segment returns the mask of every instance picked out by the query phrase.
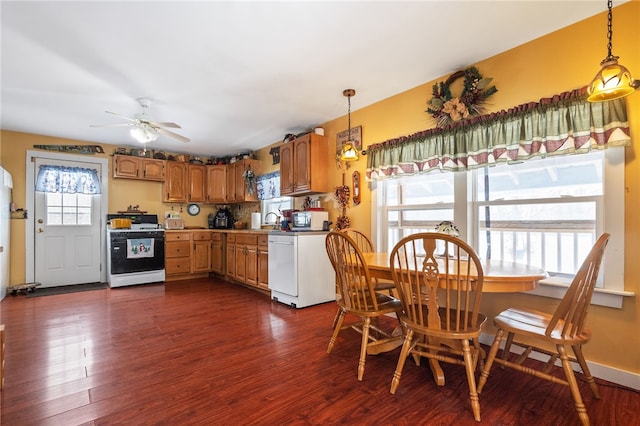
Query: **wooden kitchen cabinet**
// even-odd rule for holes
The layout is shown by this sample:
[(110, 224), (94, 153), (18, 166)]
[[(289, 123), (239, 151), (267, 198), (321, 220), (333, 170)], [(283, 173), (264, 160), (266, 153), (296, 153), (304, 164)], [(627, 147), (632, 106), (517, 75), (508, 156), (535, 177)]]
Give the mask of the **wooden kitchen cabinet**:
[(202, 272), (209, 272), (211, 269), (211, 248), (212, 250), (211, 241), (211, 231), (192, 231), (191, 235), (193, 251), (192, 252), (191, 272), (195, 273)]
[(231, 233), (227, 234), (226, 249), (226, 272), (229, 277), (233, 279), (237, 279), (236, 270), (236, 234)]
[(314, 133), (309, 133), (281, 146), (280, 151), (280, 164), (281, 196), (297, 196), (328, 192), (328, 138)]
[(188, 179), (187, 164), (183, 162), (171, 161), (166, 161), (165, 179), (163, 187), (163, 202), (187, 202)]
[(224, 203), (228, 202), (227, 197), (227, 165), (209, 165), (207, 166), (206, 202), (213, 203)]
[[(235, 281), (255, 287), (268, 289), (268, 275), (261, 275), (260, 256), (260, 251), (258, 245), (258, 241), (260, 237), (256, 234), (244, 233), (229, 233), (227, 236), (226, 250), (227, 256), (226, 262), (227, 268), (227, 275)], [(260, 280), (264, 281), (263, 285), (260, 285)], [(266, 247), (262, 251), (267, 252)]]
[(258, 235), (258, 242), (257, 265), (257, 286), (264, 290), (269, 290), (268, 283), (268, 235)]
[(225, 271), (225, 243), (224, 234), (219, 232), (212, 232), (211, 235), (211, 271), (222, 275)]
[(247, 189), (244, 174), (248, 169), (252, 170), (256, 178), (260, 172), (260, 163), (258, 160), (248, 159), (243, 159), (234, 163), (227, 165), (226, 181), (227, 198), (227, 202), (254, 202), (258, 201), (256, 183), (252, 185), (253, 192), (251, 194)]
[(153, 181), (163, 181), (165, 176), (165, 160), (149, 159), (140, 157), (121, 155), (114, 155), (113, 166), (113, 177), (118, 178), (133, 179)]
[(191, 232), (165, 232), (165, 276), (188, 274), (191, 272)]
[(187, 197), (187, 201), (190, 202), (201, 203), (207, 201), (206, 185), (207, 181), (207, 166), (196, 164), (188, 164), (187, 168), (188, 174), (187, 184), (188, 188)]

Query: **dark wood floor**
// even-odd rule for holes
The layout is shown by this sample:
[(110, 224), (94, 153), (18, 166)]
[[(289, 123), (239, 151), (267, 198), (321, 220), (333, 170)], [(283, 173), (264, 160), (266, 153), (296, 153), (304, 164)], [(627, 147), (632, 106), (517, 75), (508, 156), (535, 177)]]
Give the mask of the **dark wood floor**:
[[(31, 425), (264, 424), (323, 424), (474, 425), (463, 367), (444, 365), (447, 381), (444, 387), (435, 386), (428, 368), (408, 361), (396, 395), (390, 395), (389, 389), (399, 350), (368, 358), (363, 382), (356, 381), (359, 337), (352, 329), (342, 333), (332, 354), (325, 354), (336, 306), (332, 303), (296, 310), (274, 302), (254, 291), (221, 281), (196, 280), (41, 297), (9, 296), (1, 303), (0, 322), (6, 325), (6, 378), (1, 404), (1, 425)], [(495, 368), (480, 399), (483, 424), (497, 425), (573, 425), (579, 423), (567, 388), (514, 372)], [(594, 400), (584, 382), (580, 386), (593, 425), (640, 425), (640, 394), (603, 383), (600, 400)]]

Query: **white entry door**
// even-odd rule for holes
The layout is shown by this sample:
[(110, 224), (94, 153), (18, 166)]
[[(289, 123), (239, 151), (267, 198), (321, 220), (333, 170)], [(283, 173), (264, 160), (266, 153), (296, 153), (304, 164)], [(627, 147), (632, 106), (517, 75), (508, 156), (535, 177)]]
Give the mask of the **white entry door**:
[[(40, 192), (36, 191), (34, 197), (34, 223), (35, 281), (41, 283), (42, 287), (50, 287), (75, 284), (100, 282), (101, 274), (101, 195), (54, 193)], [(40, 158), (35, 158), (35, 180), (41, 165), (52, 165), (72, 167), (94, 168), (101, 177), (100, 164), (75, 162)]]

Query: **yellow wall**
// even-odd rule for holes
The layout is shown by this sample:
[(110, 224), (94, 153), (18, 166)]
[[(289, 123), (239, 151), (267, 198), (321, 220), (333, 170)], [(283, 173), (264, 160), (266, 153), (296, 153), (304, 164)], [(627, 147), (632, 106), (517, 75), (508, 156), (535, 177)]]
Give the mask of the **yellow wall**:
[[(483, 76), (492, 78), (499, 91), (489, 99), (489, 113), (588, 85), (598, 69), (600, 61), (606, 56), (606, 13), (604, 13), (472, 65), (476, 65)], [(590, 361), (640, 374), (640, 297), (626, 297), (621, 310), (595, 306), (591, 307), (588, 323), (593, 332), (593, 340), (584, 350)], [(362, 107), (358, 105), (357, 94), (352, 100), (351, 126), (363, 126), (363, 147), (434, 127), (434, 122), (424, 111), (434, 83), (445, 80), (448, 76), (442, 77), (406, 91), (372, 105)], [(640, 294), (640, 264), (637, 260), (640, 252), (640, 216), (637, 212), (640, 205), (640, 166), (636, 151), (640, 144), (640, 90), (627, 98), (633, 146), (626, 148), (625, 249), (625, 290)], [(614, 9), (613, 54), (640, 80), (640, 31), (637, 24), (640, 20), (640, 2), (630, 2)], [(482, 310), (491, 318), (504, 308), (512, 306), (529, 307), (548, 311), (554, 309), (558, 300), (524, 294), (512, 295), (486, 294), (483, 298)], [(371, 233), (371, 193), (365, 186), (362, 191), (362, 204), (347, 211), (352, 226), (367, 233)], [(348, 128), (346, 117), (341, 117), (322, 125), (335, 151), (335, 134)], [(355, 169), (364, 175), (367, 159), (360, 159), (347, 173), (348, 178)], [(332, 167), (332, 187), (341, 184), (342, 172)], [(345, 84), (358, 90), (357, 82), (346, 82)], [(338, 213), (334, 209), (330, 219), (335, 221)], [(494, 332), (492, 325), (488, 324), (484, 331)]]
[[(606, 13), (591, 18), (475, 64), (485, 77), (492, 77), (499, 91), (490, 98), (489, 113), (584, 86), (591, 80), (606, 52)], [(364, 147), (396, 137), (410, 134), (433, 127), (434, 123), (424, 110), (431, 95), (431, 87), (437, 81), (443, 81), (446, 75), (369, 106), (359, 106), (357, 94), (352, 100), (352, 122), (354, 126), (362, 126)], [(592, 306), (588, 322), (593, 331), (593, 340), (585, 349), (587, 358), (601, 364), (640, 374), (639, 297), (625, 299), (621, 310)], [(640, 218), (637, 212), (640, 202), (640, 167), (636, 152), (640, 143), (636, 137), (631, 147), (626, 148), (625, 251), (625, 290), (640, 294), (640, 263), (636, 259), (640, 249)], [(35, 144), (58, 144), (83, 142), (3, 131), (1, 135), (0, 163), (14, 176), (14, 200), (18, 206), (24, 206), (25, 164), (25, 151)], [(614, 9), (614, 52), (636, 77), (640, 79), (640, 30), (636, 27), (640, 19), (640, 2), (632, 1)], [(142, 209), (161, 215), (171, 206), (160, 202), (162, 184), (110, 179), (109, 211), (123, 210), (130, 204), (139, 204)], [(526, 295), (502, 295), (486, 294), (483, 300), (483, 312), (492, 317), (507, 306), (527, 306), (545, 310), (553, 309), (558, 302), (552, 299)], [(11, 257), (11, 283), (24, 282), (24, 222), (13, 220), (12, 224)], [(371, 229), (370, 190), (362, 184), (362, 204), (347, 211), (353, 226), (368, 233)], [(347, 183), (351, 186), (351, 173), (356, 170), (365, 175), (366, 159), (361, 159), (349, 169), (338, 170), (330, 160), (331, 188), (341, 184), (344, 171)], [(322, 125), (329, 140), (329, 155), (333, 158), (335, 151), (335, 134), (347, 128), (346, 115)], [(628, 98), (632, 136), (640, 134), (640, 91)], [(206, 215), (214, 211), (215, 207), (203, 205), (201, 214), (194, 218), (183, 213), (187, 225), (206, 226)], [(278, 169), (272, 166), (268, 146), (256, 153), (264, 165), (263, 173)], [(323, 204), (330, 212), (330, 218), (335, 222), (338, 213), (328, 195)], [(344, 84), (358, 90), (357, 81)], [(111, 153), (115, 147), (103, 145), (106, 152)], [(492, 331), (490, 324), (485, 331)]]

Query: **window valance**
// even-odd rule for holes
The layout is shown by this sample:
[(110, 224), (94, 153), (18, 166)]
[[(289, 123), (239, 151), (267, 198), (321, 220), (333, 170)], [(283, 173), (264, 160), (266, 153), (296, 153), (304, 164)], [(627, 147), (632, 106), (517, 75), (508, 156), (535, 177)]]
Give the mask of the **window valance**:
[(39, 168), (38, 175), (36, 181), (36, 186), (35, 190), (40, 192), (63, 193), (100, 194), (101, 192), (100, 180), (95, 169), (91, 169), (50, 165), (44, 165)]
[(586, 88), (582, 88), (498, 112), (453, 123), (443, 128), (435, 128), (369, 146), (367, 150), (367, 179), (378, 179), (396, 175), (424, 173), (435, 169), (453, 171), (461, 171), (506, 162), (520, 162), (531, 158), (589, 152), (593, 149), (603, 149), (608, 146), (629, 145), (631, 140), (625, 98), (605, 102), (591, 103), (586, 101)]

